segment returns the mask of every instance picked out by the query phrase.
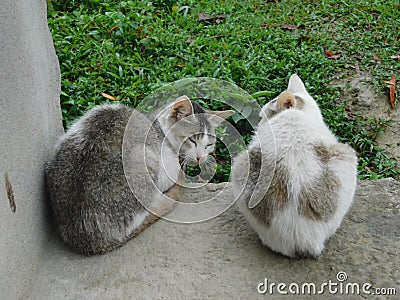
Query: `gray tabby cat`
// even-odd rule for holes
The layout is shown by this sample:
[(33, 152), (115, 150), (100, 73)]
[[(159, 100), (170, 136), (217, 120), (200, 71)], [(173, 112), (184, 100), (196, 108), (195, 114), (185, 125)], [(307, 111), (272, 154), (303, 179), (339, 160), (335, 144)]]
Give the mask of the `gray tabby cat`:
[[(47, 164), (45, 169), (51, 205), (62, 239), (75, 250), (86, 255), (103, 254), (122, 245), (159, 218), (147, 210), (133, 194), (125, 177), (122, 156), (122, 147), (125, 128), (134, 109), (119, 105), (103, 105), (91, 109), (74, 124), (61, 139), (56, 148), (55, 154)], [(147, 169), (159, 190), (175, 200), (179, 198), (179, 185), (175, 185), (180, 171), (180, 161), (185, 164), (194, 165), (205, 158), (215, 148), (215, 129), (223, 119), (232, 115), (233, 111), (209, 112), (183, 95), (170, 106), (166, 107), (149, 130), (146, 142), (146, 146), (153, 155), (146, 160)], [(159, 216), (171, 210), (172, 206), (166, 203), (141, 177), (142, 170), (128, 170), (132, 173), (137, 171), (136, 182), (142, 194), (141, 198), (146, 197), (146, 207), (151, 207)], [(139, 122), (140, 126), (148, 126), (147, 122)], [(148, 120), (142, 113), (138, 115)], [(142, 147), (142, 145), (133, 145), (133, 147)], [(181, 127), (179, 123), (186, 125)]]

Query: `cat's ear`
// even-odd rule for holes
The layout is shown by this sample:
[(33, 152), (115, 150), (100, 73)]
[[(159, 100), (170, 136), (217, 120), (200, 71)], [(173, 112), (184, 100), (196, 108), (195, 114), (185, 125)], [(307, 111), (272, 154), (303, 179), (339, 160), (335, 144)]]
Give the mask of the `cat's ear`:
[(223, 111), (208, 111), (206, 112), (212, 116), (209, 117), (209, 121), (215, 126), (217, 126), (221, 124), (224, 119), (226, 119), (231, 116), (236, 112), (232, 110), (225, 110)]
[(277, 105), (280, 110), (288, 109), (296, 106), (296, 102), (295, 97), (292, 92), (286, 91), (279, 95), (277, 101)]
[(169, 117), (177, 121), (181, 120), (181, 119), (193, 114), (193, 107), (189, 98), (185, 95), (183, 95), (175, 100), (175, 103), (174, 103), (170, 112)]
[(292, 75), (291, 76), (289, 80), (288, 88), (288, 92), (289, 91), (295, 94), (298, 93), (307, 93), (306, 89), (303, 82), (302, 81), (298, 75), (294, 74)]
[(291, 108), (295, 108), (300, 109), (304, 108), (305, 103), (303, 99), (300, 97), (288, 91), (285, 91), (278, 96), (277, 101), (277, 106), (279, 110), (283, 110)]

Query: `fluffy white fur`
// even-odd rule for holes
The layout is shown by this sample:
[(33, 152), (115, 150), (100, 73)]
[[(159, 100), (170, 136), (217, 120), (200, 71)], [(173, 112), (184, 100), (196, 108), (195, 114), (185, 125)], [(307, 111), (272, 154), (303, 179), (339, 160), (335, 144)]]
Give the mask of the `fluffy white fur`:
[[(324, 122), (317, 104), (313, 98), (308, 94), (302, 81), (297, 75), (292, 75), (289, 81), (288, 90), (298, 103), (287, 109), (279, 108), (277, 97), (262, 108), (261, 115), (262, 119), (256, 131), (248, 150), (240, 154), (235, 160), (232, 174), (233, 188), (237, 201), (238, 208), (258, 234), (263, 243), (275, 251), (291, 257), (302, 256), (317, 256), (321, 254), (325, 242), (338, 228), (352, 203), (356, 187), (357, 161), (354, 150), (344, 144), (339, 143)], [(332, 213), (319, 219), (312, 219), (298, 208), (302, 190), (318, 182), (325, 170), (338, 181), (334, 191), (336, 197), (328, 205), (336, 208)], [(286, 171), (287, 181), (283, 183), (287, 190), (284, 207), (277, 210), (282, 199), (273, 196), (269, 199), (263, 199), (269, 188), (277, 166)], [(261, 171), (258, 181), (263, 183), (258, 185), (254, 182), (246, 182), (243, 174), (247, 174), (249, 167), (252, 163), (250, 153), (260, 148), (263, 168), (255, 166)], [(270, 220), (265, 220), (254, 215), (253, 207), (257, 208), (257, 205), (267, 205), (274, 212)], [(320, 145), (329, 150), (326, 160), (322, 161), (315, 152), (315, 145)], [(322, 193), (316, 196), (318, 200), (327, 196)], [(327, 189), (325, 193), (333, 193)], [(252, 195), (260, 195), (251, 199)], [(321, 181), (320, 186), (325, 183)]]

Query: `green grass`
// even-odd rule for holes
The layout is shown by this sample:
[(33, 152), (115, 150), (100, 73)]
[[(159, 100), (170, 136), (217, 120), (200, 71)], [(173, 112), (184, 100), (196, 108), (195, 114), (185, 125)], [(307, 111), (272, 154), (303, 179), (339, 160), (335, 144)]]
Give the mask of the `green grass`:
[[(333, 77), (353, 75), (356, 71), (356, 63), (362, 71), (368, 71), (374, 76), (375, 88), (382, 93), (387, 90), (383, 80), (389, 80), (392, 73), (399, 73), (400, 61), (391, 58), (400, 53), (399, 33), (400, 23), (400, 5), (394, 1), (356, 1), (263, 1), (259, 0), (243, 1), (111, 1), (101, 0), (83, 1), (73, 0), (54, 3), (49, 11), (49, 22), (60, 64), (62, 76), (61, 106), (66, 127), (76, 118), (93, 106), (110, 101), (101, 96), (102, 91), (120, 99), (119, 102), (135, 107), (145, 97), (161, 85), (184, 78), (201, 76), (221, 79), (233, 82), (251, 94), (264, 91), (257, 99), (261, 106), (286, 88), (289, 76), (295, 72), (303, 79), (309, 92), (318, 102), (328, 125), (339, 137), (357, 150), (359, 159), (359, 177), (372, 179), (392, 176), (399, 179), (400, 173), (397, 162), (389, 158), (384, 150), (378, 147), (376, 140), (387, 124), (386, 120), (369, 120), (360, 116), (349, 115), (339, 99), (339, 91), (328, 84)], [(217, 152), (218, 171), (214, 181), (225, 181), (229, 179), (230, 161), (228, 154), (221, 147)], [(197, 15), (200, 11), (214, 16), (222, 13), (226, 16), (219, 24), (200, 22)], [(233, 124), (248, 138), (250, 132), (247, 124), (243, 120)], [(341, 57), (335, 60), (325, 58), (324, 46)], [(296, 25), (295, 29), (285, 29), (286, 25)], [(373, 56), (379, 56), (380, 64)]]

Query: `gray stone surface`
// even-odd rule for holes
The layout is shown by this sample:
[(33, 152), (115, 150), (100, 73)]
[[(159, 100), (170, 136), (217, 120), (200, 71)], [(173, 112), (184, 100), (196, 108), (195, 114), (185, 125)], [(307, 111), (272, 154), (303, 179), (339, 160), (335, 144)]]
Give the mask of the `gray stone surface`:
[[(325, 282), (340, 283), (336, 278), (337, 272), (346, 272), (348, 280), (343, 283), (370, 283), (375, 287), (396, 288), (400, 294), (400, 228), (399, 216), (400, 204), (400, 183), (391, 179), (360, 182), (353, 207), (338, 232), (328, 243), (323, 255), (316, 259), (292, 260), (272, 252), (260, 244), (257, 237), (234, 206), (218, 217), (206, 222), (195, 224), (178, 224), (160, 220), (121, 248), (103, 256), (93, 257), (86, 257), (73, 253), (60, 242), (55, 234), (48, 244), (46, 254), (46, 260), (40, 273), (36, 275), (30, 299), (214, 299), (281, 299), (282, 295), (277, 294), (276, 289), (273, 295), (261, 295), (257, 293), (257, 284), (267, 278), (270, 283), (314, 283), (318, 286)], [(184, 193), (184, 199), (194, 201), (211, 197), (225, 187), (230, 189), (230, 184), (207, 185)], [(344, 298), (337, 295), (330, 295), (326, 289), (324, 299)], [(367, 297), (351, 295), (345, 299), (358, 299)], [(311, 299), (306, 294), (295, 299)], [(231, 197), (231, 193), (228, 189), (225, 197)]]
[[(57, 137), (62, 131), (61, 115), (59, 106), (60, 78), (57, 60), (47, 25), (45, 0), (18, 1), (12, 0), (0, 0), (0, 7), (0, 299), (15, 299), (22, 298), (30, 291), (42, 264), (47, 246), (47, 218), (44, 207), (44, 197), (42, 165), (49, 155)], [(15, 214), (11, 209), (6, 190), (5, 175), (9, 178), (9, 195), (13, 189), (15, 204)]]

